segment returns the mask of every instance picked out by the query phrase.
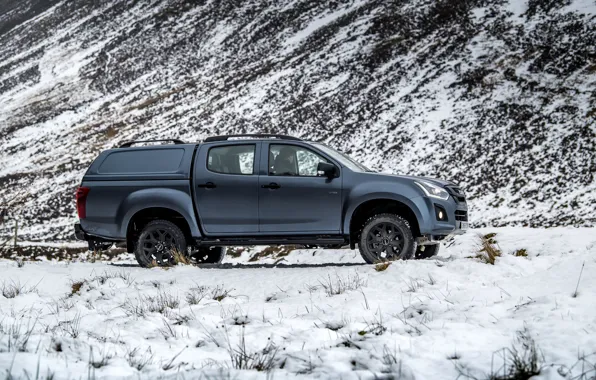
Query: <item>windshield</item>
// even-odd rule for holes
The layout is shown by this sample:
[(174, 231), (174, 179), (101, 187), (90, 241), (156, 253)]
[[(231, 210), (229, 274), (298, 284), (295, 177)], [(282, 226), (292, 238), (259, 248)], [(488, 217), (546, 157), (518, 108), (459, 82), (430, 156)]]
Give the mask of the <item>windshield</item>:
[(347, 167), (351, 170), (356, 171), (363, 171), (370, 172), (371, 170), (351, 158), (347, 155), (336, 150), (323, 144), (319, 143), (311, 143), (325, 153), (332, 157), (334, 159), (340, 162), (343, 166)]

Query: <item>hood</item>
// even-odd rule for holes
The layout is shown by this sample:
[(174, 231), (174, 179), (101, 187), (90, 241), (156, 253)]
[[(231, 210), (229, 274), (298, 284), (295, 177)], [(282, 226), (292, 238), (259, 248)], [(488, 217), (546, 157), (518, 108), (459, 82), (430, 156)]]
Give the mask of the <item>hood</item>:
[(441, 179), (434, 178), (428, 177), (417, 176), (395, 175), (388, 175), (394, 177), (395, 177), (412, 180), (423, 180), (441, 186), (445, 186), (447, 185), (452, 186), (456, 185), (453, 182)]
[(368, 172), (365, 174), (376, 176), (380, 176), (393, 179), (408, 181), (423, 180), (434, 184), (443, 187), (447, 185), (450, 186), (457, 186), (453, 182), (445, 180), (434, 178), (418, 176), (398, 175), (394, 174), (382, 173), (378, 173)]

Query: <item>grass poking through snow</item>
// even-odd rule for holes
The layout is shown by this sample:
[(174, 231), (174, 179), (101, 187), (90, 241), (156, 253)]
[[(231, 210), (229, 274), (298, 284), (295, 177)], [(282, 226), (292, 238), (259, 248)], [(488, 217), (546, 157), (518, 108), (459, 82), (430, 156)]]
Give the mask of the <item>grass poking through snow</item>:
[(343, 277), (336, 273), (334, 279), (329, 274), (327, 278), (318, 281), (322, 287), (323, 287), (328, 296), (332, 296), (342, 294), (351, 291), (358, 290), (367, 285), (367, 281), (361, 278), (357, 272), (353, 272), (355, 273), (349, 274), (345, 277)]
[(197, 285), (197, 286), (190, 289), (189, 290), (186, 294), (186, 300), (189, 305), (197, 305), (207, 296), (209, 289), (209, 288), (205, 286), (201, 286)]
[(220, 302), (224, 299), (229, 296), (234, 289), (225, 289), (223, 285), (219, 286), (218, 284), (212, 291), (211, 295), (213, 300)]
[(534, 340), (527, 329), (518, 331), (518, 336), (516, 342), (509, 348), (504, 348), (493, 353), (491, 371), (489, 374), (475, 375), (469, 368), (458, 361), (455, 362), (456, 368), (460, 375), (459, 377), (474, 380), (527, 380), (532, 378), (541, 374), (543, 368), (544, 358), (537, 347)]
[(20, 295), (30, 293), (37, 293), (37, 285), (32, 286), (27, 288), (26, 284), (22, 284), (18, 281), (11, 281), (9, 282), (3, 282), (0, 286), (0, 292), (2, 296), (9, 299), (14, 298)]
[(168, 316), (171, 310), (176, 309), (180, 306), (180, 301), (178, 297), (164, 291), (159, 290), (156, 296), (140, 296), (134, 303), (131, 299), (124, 303), (121, 307), (128, 316), (134, 316), (144, 318), (149, 313), (157, 313)]
[(261, 350), (256, 352), (250, 352), (246, 346), (246, 340), (244, 332), (244, 327), (242, 327), (242, 331), (240, 337), (240, 343), (234, 348), (228, 341), (228, 351), (232, 364), (233, 368), (240, 370), (255, 370), (261, 372), (269, 372), (278, 367), (283, 366), (283, 362), (279, 364), (277, 356), (280, 349), (271, 341)]

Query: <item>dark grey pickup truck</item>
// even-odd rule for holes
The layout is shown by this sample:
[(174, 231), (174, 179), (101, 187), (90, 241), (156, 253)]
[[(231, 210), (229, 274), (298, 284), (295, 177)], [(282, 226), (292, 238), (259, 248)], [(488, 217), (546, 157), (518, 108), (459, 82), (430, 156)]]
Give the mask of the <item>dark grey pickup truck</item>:
[(343, 154), (321, 143), (304, 141), (290, 136), (257, 134), (210, 137), (200, 143), (184, 143), (178, 140), (153, 140), (151, 145), (134, 146), (148, 141), (127, 142), (119, 148), (102, 152), (88, 169), (77, 192), (77, 208), (80, 222), (75, 225), (75, 237), (89, 242), (90, 249), (97, 249), (116, 242), (126, 242), (128, 252), (134, 252), (140, 266), (167, 265), (172, 264), (176, 251), (189, 256), (201, 263), (219, 263), (224, 258), (225, 246), (290, 244), (311, 247), (328, 247), (337, 248), (348, 245), (353, 249), (358, 245), (363, 258), (368, 263), (388, 260), (431, 257), (438, 252), (439, 241), (452, 234), (462, 234), (468, 227), (467, 206), (464, 193), (453, 183), (436, 179), (375, 173)]

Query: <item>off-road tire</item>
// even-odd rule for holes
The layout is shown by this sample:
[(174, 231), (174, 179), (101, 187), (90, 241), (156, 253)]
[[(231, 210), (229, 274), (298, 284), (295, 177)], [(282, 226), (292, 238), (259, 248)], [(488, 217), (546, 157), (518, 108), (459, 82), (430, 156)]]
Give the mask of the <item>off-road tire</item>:
[(193, 257), (198, 264), (218, 264), (222, 262), (225, 256), (226, 252), (226, 247), (198, 247), (196, 251), (193, 253)]
[(439, 253), (440, 247), (440, 243), (435, 244), (423, 245), (417, 246), (415, 256), (416, 259), (424, 259), (429, 258), (435, 256)]
[[(370, 264), (376, 263), (384, 261), (405, 260), (413, 258), (415, 250), (415, 241), (409, 223), (399, 215), (386, 213), (373, 216), (366, 221), (359, 237), (359, 248), (361, 255), (366, 262)], [(384, 257), (382, 252), (376, 253), (371, 250), (370, 239), (372, 238), (371, 231), (376, 230), (385, 225), (390, 226), (393, 230), (384, 237), (380, 236), (380, 242), (371, 244), (384, 245), (386, 248), (380, 248), (387, 251)], [(396, 249), (399, 241), (400, 245), (399, 253), (395, 254), (395, 247)], [(390, 235), (396, 235), (392, 239)]]
[[(171, 251), (174, 249), (186, 255), (187, 249), (187, 243), (184, 235), (180, 228), (170, 221), (164, 220), (154, 220), (145, 225), (135, 244), (135, 258), (141, 267), (151, 267), (156, 265), (163, 266), (174, 265), (175, 263)], [(155, 252), (151, 254), (151, 247), (155, 248)], [(161, 243), (160, 247), (156, 246)]]

